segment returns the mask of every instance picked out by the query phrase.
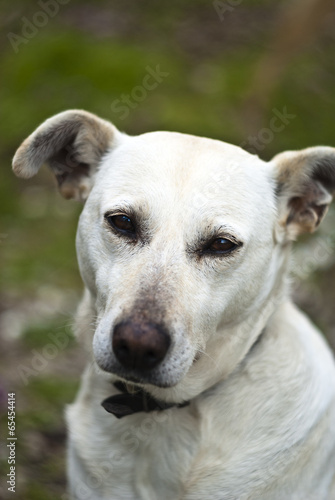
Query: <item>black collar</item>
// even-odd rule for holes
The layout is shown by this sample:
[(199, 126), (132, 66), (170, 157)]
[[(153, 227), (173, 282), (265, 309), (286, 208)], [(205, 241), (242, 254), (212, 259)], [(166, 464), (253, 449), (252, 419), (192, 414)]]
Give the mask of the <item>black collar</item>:
[(106, 399), (101, 403), (104, 409), (108, 412), (114, 414), (117, 418), (121, 418), (125, 416), (139, 412), (145, 412), (160, 411), (175, 407), (180, 408), (189, 405), (189, 401), (182, 403), (167, 403), (157, 399), (141, 388), (134, 388), (136, 392), (130, 392), (128, 389), (126, 384), (120, 381), (118, 381), (113, 384), (122, 394), (117, 394)]

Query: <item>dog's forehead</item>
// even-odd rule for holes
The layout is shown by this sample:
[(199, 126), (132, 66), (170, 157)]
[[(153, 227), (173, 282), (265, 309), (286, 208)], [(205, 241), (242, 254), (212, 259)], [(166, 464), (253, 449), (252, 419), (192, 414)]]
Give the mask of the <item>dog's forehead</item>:
[(214, 216), (216, 211), (221, 212), (224, 207), (233, 209), (237, 216), (248, 215), (251, 204), (264, 203), (264, 198), (268, 197), (270, 180), (265, 163), (256, 156), (250, 154), (238, 147), (221, 141), (172, 132), (153, 132), (134, 137), (126, 137), (121, 145), (105, 157), (96, 182), (103, 210), (108, 208), (112, 202), (121, 203), (123, 199), (129, 204), (158, 203), (169, 207), (181, 205), (196, 210), (209, 210)]
[(105, 162), (108, 170), (121, 170), (124, 174), (128, 172), (147, 175), (149, 179), (153, 175), (159, 177), (163, 176), (175, 180), (177, 184), (188, 182), (196, 175), (202, 174), (205, 176), (211, 173), (216, 173), (224, 170), (228, 171), (233, 167), (243, 170), (246, 164), (253, 165), (256, 159), (260, 161), (256, 156), (248, 153), (237, 146), (222, 141), (173, 132), (152, 132), (133, 137), (126, 137), (117, 149), (111, 152), (111, 155), (106, 157)]

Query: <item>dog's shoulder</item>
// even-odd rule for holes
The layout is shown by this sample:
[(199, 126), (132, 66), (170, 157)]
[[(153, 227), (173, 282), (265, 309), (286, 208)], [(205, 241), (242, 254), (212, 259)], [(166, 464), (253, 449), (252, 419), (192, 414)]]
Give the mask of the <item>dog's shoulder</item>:
[[(316, 491), (316, 498), (326, 498), (330, 483), (335, 473), (335, 431), (333, 423), (335, 418), (335, 364), (329, 349), (321, 336), (309, 320), (293, 304), (287, 303), (280, 307), (255, 346), (231, 376), (205, 393), (199, 403), (201, 418), (202, 439), (206, 446), (198, 456), (198, 463), (193, 467), (189, 485), (205, 470), (210, 471), (217, 484), (221, 484), (225, 494), (238, 493), (238, 498), (281, 499), (280, 492), (287, 491), (287, 498), (306, 498), (307, 492)], [(302, 485), (299, 497), (291, 496), (296, 494), (297, 477)], [(263, 491), (265, 477), (268, 490)], [(203, 485), (207, 484), (204, 476)]]
[(331, 405), (335, 398), (335, 365), (334, 358), (323, 337), (307, 317), (292, 303), (288, 302), (281, 305), (271, 319), (259, 339), (232, 375), (205, 393), (204, 400), (210, 401), (210, 406), (216, 408), (221, 420), (223, 414), (227, 416), (234, 413), (233, 407), (238, 408), (240, 418), (245, 414), (249, 422), (254, 416), (256, 425), (259, 417), (263, 415), (262, 419), (273, 419), (276, 426), (285, 425), (285, 412), (290, 420), (303, 421), (300, 429), (309, 427)]
[[(244, 477), (243, 487), (238, 498), (247, 498), (243, 496), (247, 492), (258, 492), (248, 498), (277, 498), (276, 491), (289, 491), (292, 483), (292, 493), (298, 476), (306, 489), (301, 491), (301, 497), (316, 486), (318, 492), (326, 491), (335, 472), (335, 431), (333, 423), (335, 419), (335, 364), (329, 348), (313, 324), (292, 303), (286, 303), (279, 308), (259, 340), (232, 375), (205, 393), (200, 404), (203, 439), (212, 450), (206, 459), (212, 467), (212, 472), (228, 492), (234, 491), (242, 485), (240, 478)], [(272, 489), (270, 496), (261, 496), (265, 476)], [(287, 485), (280, 484), (283, 477)]]

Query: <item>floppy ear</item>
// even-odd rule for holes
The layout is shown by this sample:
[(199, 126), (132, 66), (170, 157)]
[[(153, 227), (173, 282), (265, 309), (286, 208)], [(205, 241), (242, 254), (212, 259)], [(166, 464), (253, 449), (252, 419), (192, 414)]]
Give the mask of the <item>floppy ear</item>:
[(103, 154), (117, 141), (117, 137), (121, 135), (113, 125), (93, 114), (80, 110), (68, 110), (52, 117), (40, 125), (20, 146), (13, 159), (13, 170), (18, 177), (29, 178), (36, 174), (44, 162), (48, 163), (55, 175), (62, 195), (66, 198), (74, 198), (78, 200), (85, 200), (93, 184), (92, 177), (97, 169)]
[(281, 229), (289, 240), (293, 240), (300, 234), (306, 232), (313, 232), (318, 226), (325, 215), (332, 200), (332, 194), (335, 190), (335, 148), (321, 146), (309, 148), (299, 151), (288, 151), (275, 156), (271, 162), (274, 168), (274, 173), (277, 187), (279, 222)]

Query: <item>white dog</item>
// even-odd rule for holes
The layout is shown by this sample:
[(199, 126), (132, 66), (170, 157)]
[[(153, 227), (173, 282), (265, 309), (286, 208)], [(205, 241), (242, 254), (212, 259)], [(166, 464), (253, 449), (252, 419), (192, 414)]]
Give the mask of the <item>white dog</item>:
[(118, 131), (112, 124), (86, 112), (75, 110), (61, 113), (44, 122), (21, 146), (14, 157), (14, 172), (21, 177), (32, 177), (46, 161), (54, 172), (63, 196), (85, 201), (78, 228), (77, 251), (85, 292), (77, 317), (77, 336), (92, 353), (76, 401), (66, 410), (69, 429), (69, 477), (71, 498), (82, 500), (326, 500), (335, 499), (335, 363), (328, 347), (312, 323), (290, 302), (286, 277), (291, 243), (299, 233), (314, 231), (325, 214), (335, 187), (335, 148), (321, 147), (282, 153), (267, 163), (231, 144), (172, 132), (152, 132), (132, 138)]

